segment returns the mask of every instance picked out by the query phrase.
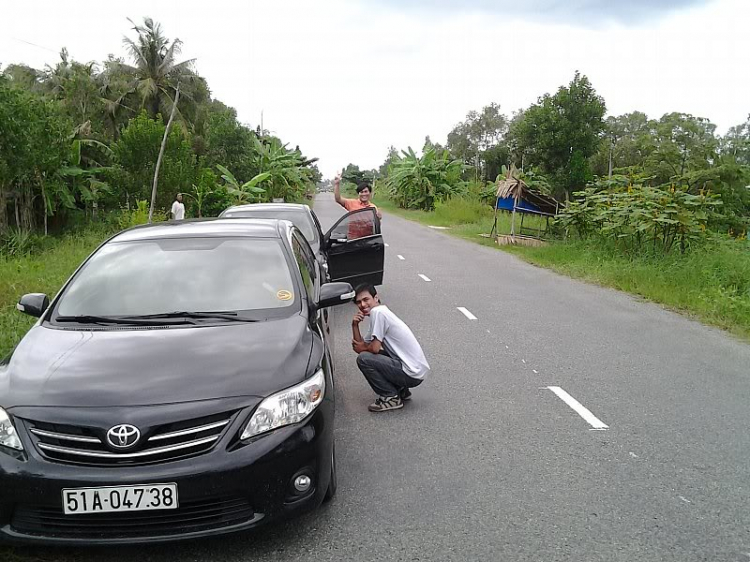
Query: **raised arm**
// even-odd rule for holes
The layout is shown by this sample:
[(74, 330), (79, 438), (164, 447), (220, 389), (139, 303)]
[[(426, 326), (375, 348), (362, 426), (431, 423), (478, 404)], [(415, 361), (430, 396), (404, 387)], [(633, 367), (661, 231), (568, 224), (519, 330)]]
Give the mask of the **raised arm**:
[(342, 175), (341, 173), (338, 173), (334, 180), (334, 197), (336, 202), (340, 205), (344, 206), (343, 199), (340, 193), (340, 186)]

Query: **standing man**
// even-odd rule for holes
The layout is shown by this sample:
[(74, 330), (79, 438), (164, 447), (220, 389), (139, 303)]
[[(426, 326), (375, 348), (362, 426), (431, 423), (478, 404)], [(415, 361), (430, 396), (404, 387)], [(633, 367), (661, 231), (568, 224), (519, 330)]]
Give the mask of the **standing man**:
[(181, 193), (178, 193), (174, 202), (171, 208), (171, 212), (173, 220), (183, 220), (185, 215), (185, 207), (182, 202), (183, 198)]
[[(410, 388), (420, 385), (431, 369), (420, 345), (410, 328), (386, 306), (381, 304), (375, 286), (368, 284), (357, 286), (355, 300), (359, 310), (352, 320), (353, 339), (352, 346), (357, 355), (357, 365), (378, 397), (368, 408), (370, 412), (382, 412), (403, 408), (403, 401), (411, 398)], [(370, 317), (371, 332), (367, 339), (362, 338), (359, 325), (366, 316)]]
[(341, 197), (340, 190), (341, 172), (335, 177), (334, 184), (334, 193), (335, 201), (349, 212), (361, 209), (370, 208), (374, 208), (379, 219), (382, 220), (382, 215), (375, 205), (371, 203), (372, 192), (369, 183), (365, 182), (361, 182), (357, 187), (358, 199), (349, 199)]

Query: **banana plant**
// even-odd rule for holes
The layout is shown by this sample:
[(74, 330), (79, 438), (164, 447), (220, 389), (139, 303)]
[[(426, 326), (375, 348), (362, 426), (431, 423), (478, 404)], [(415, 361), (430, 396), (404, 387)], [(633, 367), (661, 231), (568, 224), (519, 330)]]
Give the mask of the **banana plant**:
[(261, 195), (265, 193), (265, 189), (258, 187), (258, 184), (268, 179), (271, 175), (268, 171), (258, 174), (248, 181), (241, 184), (236, 178), (225, 166), (217, 165), (217, 169), (221, 172), (221, 177), (224, 179), (228, 193), (233, 196), (235, 200), (235, 204), (241, 204), (255, 202), (256, 199), (259, 200)]
[(261, 170), (269, 173), (267, 180), (269, 198), (282, 198), (288, 201), (299, 199), (304, 193), (307, 187), (311, 182), (311, 171), (308, 165), (314, 163), (316, 159), (305, 159), (298, 149), (288, 150), (278, 139), (274, 138), (260, 140), (256, 138), (254, 142), (255, 146), (255, 164)]
[[(109, 157), (112, 151), (104, 144), (92, 139), (77, 139), (72, 141), (69, 159), (69, 165), (60, 169), (58, 173), (61, 177), (70, 181), (73, 187), (72, 193), (69, 200), (62, 197), (62, 193), (56, 193), (64, 205), (73, 208), (75, 199), (75, 194), (79, 194), (80, 198), (87, 207), (91, 206), (92, 216), (96, 216), (99, 203), (103, 196), (112, 193), (111, 185), (98, 179), (98, 174), (110, 171), (110, 167), (101, 166), (95, 159), (83, 157), (82, 146), (96, 147), (104, 150)], [(94, 165), (96, 167), (84, 168), (84, 164)]]
[(438, 153), (434, 147), (425, 151), (420, 158), (411, 148), (402, 152), (402, 157), (392, 163), (388, 180), (393, 198), (402, 208), (413, 208), (425, 210), (433, 210), (437, 201), (442, 201), (449, 197), (463, 192), (464, 184), (461, 180), (463, 165), (460, 160), (451, 160), (446, 150)]

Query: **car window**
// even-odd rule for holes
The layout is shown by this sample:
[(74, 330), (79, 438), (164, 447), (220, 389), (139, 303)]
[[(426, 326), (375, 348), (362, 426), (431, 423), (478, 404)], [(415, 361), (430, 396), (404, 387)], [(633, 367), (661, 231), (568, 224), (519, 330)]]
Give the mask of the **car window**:
[(57, 307), (57, 315), (97, 315), (106, 316), (159, 314), (180, 311), (251, 311), (282, 309), (292, 306), (295, 301), (292, 277), (280, 239), (184, 238), (107, 244), (95, 254), (73, 280), (62, 296)]
[(250, 218), (287, 220), (293, 223), (303, 234), (310, 244), (319, 243), (317, 230), (308, 213), (302, 210), (276, 210), (275, 209), (245, 209), (234, 211), (229, 211), (222, 215), (223, 217), (234, 218)]
[(333, 228), (330, 238), (340, 240), (352, 240), (374, 235), (377, 233), (375, 220), (376, 216), (374, 212), (369, 210), (355, 212), (345, 215), (339, 223)]
[(314, 261), (308, 249), (304, 247), (304, 241), (300, 240), (295, 232), (292, 238), (292, 246), (295, 257), (299, 267), (308, 297), (310, 300), (314, 299), (314, 290), (316, 275), (316, 270)]

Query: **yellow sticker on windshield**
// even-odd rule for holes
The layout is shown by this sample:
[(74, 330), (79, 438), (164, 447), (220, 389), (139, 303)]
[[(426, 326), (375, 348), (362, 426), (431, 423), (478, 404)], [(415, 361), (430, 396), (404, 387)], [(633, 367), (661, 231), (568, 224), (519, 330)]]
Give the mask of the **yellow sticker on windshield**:
[(277, 293), (277, 298), (282, 301), (287, 301), (292, 299), (293, 298), (293, 294), (289, 291), (285, 290), (279, 290)]

